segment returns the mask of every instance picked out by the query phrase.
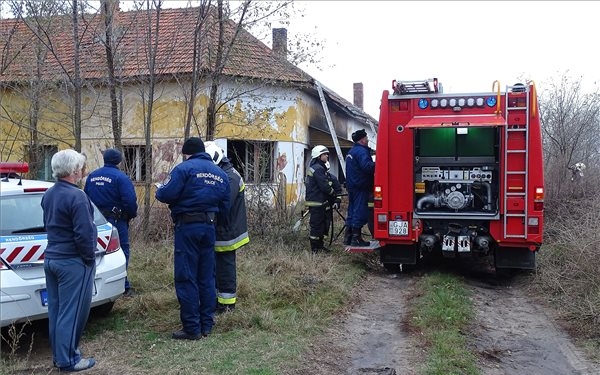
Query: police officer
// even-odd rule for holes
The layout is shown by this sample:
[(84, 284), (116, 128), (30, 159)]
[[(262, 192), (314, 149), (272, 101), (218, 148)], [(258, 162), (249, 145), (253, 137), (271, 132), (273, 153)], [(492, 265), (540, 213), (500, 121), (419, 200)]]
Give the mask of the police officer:
[[(138, 205), (135, 190), (132, 182), (128, 176), (117, 167), (122, 161), (122, 154), (118, 149), (110, 148), (103, 152), (104, 166), (94, 171), (88, 175), (84, 189), (94, 204), (99, 208), (102, 213), (111, 224), (116, 227), (119, 235), (120, 243), (126, 259), (126, 266), (128, 266), (130, 255), (130, 246), (128, 233), (130, 220), (137, 216)], [(124, 295), (130, 297), (134, 295), (128, 278), (126, 278)]]
[(211, 157), (213, 162), (226, 172), (229, 180), (231, 208), (229, 212), (227, 220), (221, 220), (220, 215), (217, 221), (215, 249), (216, 253), (216, 268), (217, 314), (234, 310), (237, 297), (236, 292), (237, 288), (236, 269), (236, 251), (249, 242), (249, 238), (247, 226), (247, 214), (245, 196), (245, 184), (240, 174), (233, 166), (229, 159), (225, 157), (224, 152), (214, 141), (205, 142), (206, 151)]
[(374, 170), (375, 164), (371, 157), (371, 151), (368, 145), (368, 138), (365, 129), (356, 130), (352, 135), (352, 139), (355, 143), (346, 156), (346, 186), (348, 193), (349, 200), (348, 211), (346, 222), (347, 227), (351, 229), (351, 235), (350, 246), (369, 246), (370, 243), (362, 239), (361, 231), (363, 226), (368, 223), (369, 209), (368, 204), (370, 195), (372, 194), (374, 182)]
[(198, 137), (191, 137), (184, 142), (182, 150), (185, 160), (172, 170), (166, 183), (158, 186), (155, 196), (158, 201), (168, 204), (175, 227), (174, 232), (174, 278), (176, 293), (180, 307), (180, 317), (183, 328), (173, 333), (171, 338), (179, 340), (197, 340), (210, 334), (214, 323), (213, 319), (216, 307), (215, 276), (215, 220), (218, 212), (226, 220), (230, 205), (230, 190), (227, 174), (213, 163), (210, 157), (205, 151), (204, 142)]
[(329, 251), (324, 245), (324, 238), (331, 223), (332, 215), (331, 207), (338, 208), (341, 201), (339, 197), (341, 193), (341, 187), (336, 177), (329, 173), (328, 168), (329, 151), (325, 146), (319, 145), (313, 148), (311, 152), (311, 159), (307, 173), (305, 204), (309, 209), (310, 217), (309, 223), (310, 227), (309, 235), (312, 253), (316, 253), (320, 251)]

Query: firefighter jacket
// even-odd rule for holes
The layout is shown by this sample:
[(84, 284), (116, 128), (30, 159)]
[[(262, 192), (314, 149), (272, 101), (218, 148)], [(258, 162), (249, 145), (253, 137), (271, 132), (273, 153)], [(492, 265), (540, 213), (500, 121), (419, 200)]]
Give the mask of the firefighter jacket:
[(341, 187), (337, 178), (329, 173), (324, 163), (318, 157), (311, 160), (307, 173), (306, 186), (305, 205), (309, 207), (317, 207), (326, 205), (330, 205), (341, 199), (336, 196), (341, 194)]
[(168, 180), (157, 189), (155, 196), (158, 201), (169, 204), (173, 221), (177, 222), (178, 218), (184, 214), (194, 215), (201, 213), (215, 213), (220, 212), (222, 216), (227, 214), (230, 208), (230, 202), (229, 181), (227, 175), (222, 169), (215, 165), (207, 153), (203, 152), (192, 155), (186, 160), (176, 166), (170, 173)]
[(227, 175), (230, 187), (230, 194), (231, 208), (229, 212), (227, 221), (220, 219), (221, 214), (217, 220), (215, 250), (218, 252), (232, 251), (241, 247), (249, 242), (249, 238), (247, 224), (247, 214), (245, 196), (245, 185), (242, 177), (227, 158), (224, 157), (220, 165)]
[(129, 220), (136, 217), (138, 208), (135, 190), (130, 178), (115, 165), (106, 162), (103, 167), (97, 169), (89, 174), (85, 182), (84, 190), (91, 200), (103, 214), (119, 219)]
[(374, 184), (374, 172), (375, 164), (372, 159), (370, 153), (370, 148), (360, 144), (356, 143), (350, 150), (346, 157), (346, 187), (348, 190), (368, 192), (372, 192)]

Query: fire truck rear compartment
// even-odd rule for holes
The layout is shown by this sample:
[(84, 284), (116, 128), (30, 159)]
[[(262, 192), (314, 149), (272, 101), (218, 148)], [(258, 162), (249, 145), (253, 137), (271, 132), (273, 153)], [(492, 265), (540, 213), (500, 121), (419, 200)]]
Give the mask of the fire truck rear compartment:
[(415, 129), (414, 192), (414, 217), (423, 220), (423, 230), (419, 238), (419, 248), (422, 253), (440, 252), (449, 258), (469, 253), (485, 255), (489, 253), (494, 241), (489, 234), (489, 220), (499, 220), (499, 159), (498, 146), (500, 137), (498, 128), (494, 127), (452, 127)]
[(485, 215), (497, 215), (498, 209), (499, 179), (498, 175), (499, 159), (498, 147), (499, 139), (499, 132), (497, 127), (480, 127), (476, 128), (460, 127), (444, 127), (442, 128), (415, 129), (415, 158), (414, 162), (415, 202), (414, 212), (418, 215), (448, 215), (455, 217), (484, 214)]

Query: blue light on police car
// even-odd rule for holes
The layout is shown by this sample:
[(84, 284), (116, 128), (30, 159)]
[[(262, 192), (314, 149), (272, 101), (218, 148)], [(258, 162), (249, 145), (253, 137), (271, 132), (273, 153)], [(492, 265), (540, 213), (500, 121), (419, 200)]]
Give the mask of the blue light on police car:
[(497, 102), (495, 97), (491, 96), (486, 98), (486, 104), (490, 107), (491, 107), (495, 106)]
[(427, 99), (421, 98), (418, 103), (419, 108), (421, 109), (425, 109), (427, 108), (429, 104)]

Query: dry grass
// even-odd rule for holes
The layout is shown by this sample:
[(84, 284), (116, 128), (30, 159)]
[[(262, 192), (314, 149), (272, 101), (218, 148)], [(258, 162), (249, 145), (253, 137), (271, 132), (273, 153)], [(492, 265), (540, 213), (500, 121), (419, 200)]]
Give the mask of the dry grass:
[[(334, 245), (334, 253), (325, 255), (311, 253), (306, 232), (292, 233), (287, 223), (280, 221), (275, 216), (264, 216), (265, 234), (259, 235), (251, 234), (251, 243), (237, 252), (238, 268), (238, 303), (235, 311), (217, 317), (217, 323), (211, 337), (195, 342), (181, 342), (170, 339), (171, 332), (180, 328), (179, 309), (173, 285), (173, 243), (167, 232), (147, 235), (152, 241), (142, 241), (139, 235), (132, 241), (129, 274), (131, 283), (138, 293), (137, 297), (118, 300), (111, 314), (105, 318), (95, 318), (89, 322), (82, 340), (82, 349), (86, 355), (93, 355), (98, 361), (93, 373), (100, 374), (185, 374), (189, 373), (218, 374), (244, 373), (249, 374), (275, 374), (301, 360), (301, 354), (310, 340), (327, 326), (336, 312), (344, 309), (349, 295), (365, 269), (365, 259), (343, 253), (340, 245)], [(0, 374), (35, 374), (52, 372), (52, 364), (46, 349), (43, 356), (2, 358)], [(170, 220), (162, 212), (154, 219), (159, 229), (170, 226)]]
[(570, 328), (577, 336), (597, 341), (600, 337), (600, 198), (569, 200), (547, 203), (546, 230), (546, 238), (538, 259), (538, 270), (535, 285), (539, 292), (543, 293), (557, 309)]

